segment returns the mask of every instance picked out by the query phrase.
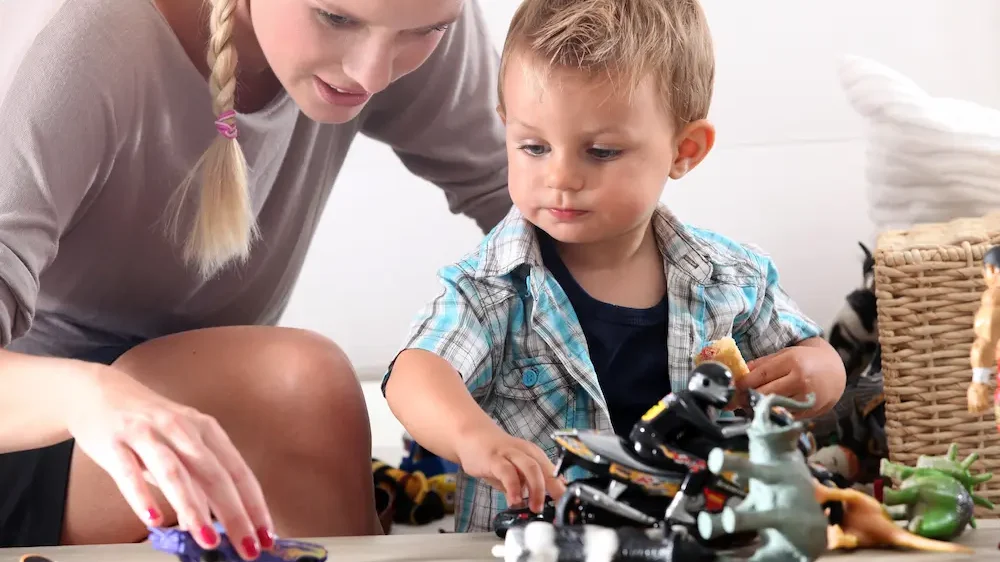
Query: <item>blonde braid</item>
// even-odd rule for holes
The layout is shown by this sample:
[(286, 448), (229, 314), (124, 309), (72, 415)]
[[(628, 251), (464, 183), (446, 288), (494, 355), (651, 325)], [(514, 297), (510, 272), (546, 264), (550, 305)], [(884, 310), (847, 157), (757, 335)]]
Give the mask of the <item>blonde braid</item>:
[(249, 196), (246, 161), (241, 147), (236, 137), (235, 112), (237, 54), (232, 42), (234, 15), (238, 0), (211, 0), (210, 28), (211, 34), (207, 57), (211, 73), (209, 81), (217, 127), (219, 133), (176, 192), (174, 221), (175, 233), (181, 202), (185, 200), (199, 168), (202, 176), (200, 199), (194, 223), (185, 245), (184, 256), (187, 263), (196, 262), (199, 272), (207, 279), (236, 257), (243, 261), (248, 257), (251, 244), (257, 233)]

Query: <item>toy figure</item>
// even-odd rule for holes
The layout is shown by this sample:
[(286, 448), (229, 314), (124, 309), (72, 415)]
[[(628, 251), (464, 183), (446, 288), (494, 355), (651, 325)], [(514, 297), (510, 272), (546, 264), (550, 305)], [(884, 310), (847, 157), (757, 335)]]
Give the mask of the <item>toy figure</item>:
[(592, 525), (558, 526), (543, 522), (531, 522), (525, 526), (513, 528), (507, 533), (504, 544), (495, 546), (492, 551), (493, 556), (511, 562), (543, 561), (551, 562), (710, 562), (717, 559), (715, 552), (697, 543), (685, 533), (670, 532), (661, 538), (652, 537), (639, 529), (629, 527), (614, 529)]
[(697, 517), (698, 530), (702, 538), (709, 539), (722, 534), (757, 530), (764, 543), (750, 558), (750, 562), (809, 562), (819, 557), (826, 549), (828, 519), (816, 497), (814, 486), (818, 485), (797, 445), (803, 426), (802, 421), (784, 425), (776, 424), (770, 415), (773, 404), (805, 411), (814, 405), (816, 396), (810, 392), (805, 403), (774, 395), (767, 395), (756, 402), (754, 419), (749, 428), (749, 458), (729, 453), (717, 447), (708, 457), (708, 468), (715, 474), (731, 469), (750, 478), (749, 495), (736, 507), (725, 507), (720, 515), (703, 512)]
[[(972, 381), (968, 389), (967, 398), (969, 413), (982, 414), (990, 405), (989, 391), (997, 370), (998, 352), (998, 341), (1000, 341), (1000, 269), (1000, 246), (993, 246), (983, 256), (983, 275), (986, 287), (982, 295), (979, 308), (975, 315), (973, 325), (975, 336), (970, 353), (970, 361), (972, 369)], [(998, 409), (1000, 402), (994, 394), (994, 414), (999, 414)], [(1000, 424), (1000, 414), (995, 418)]]
[(881, 467), (881, 474), (901, 482), (899, 490), (883, 489), (883, 503), (889, 507), (887, 511), (895, 520), (909, 520), (908, 529), (912, 532), (928, 538), (944, 540), (952, 540), (960, 536), (967, 526), (975, 527), (974, 504), (993, 509), (993, 504), (972, 491), (976, 486), (991, 479), (992, 473), (973, 475), (968, 469), (978, 458), (978, 454), (972, 453), (961, 462), (957, 461), (958, 444), (952, 444), (946, 456), (919, 456), (915, 469), (884, 460)]
[(671, 393), (647, 411), (633, 427), (629, 436), (634, 452), (638, 457), (654, 466), (675, 465), (670, 459), (665, 458), (660, 446), (663, 442), (672, 444), (703, 459), (707, 457), (709, 451), (729, 436), (717, 422), (719, 410), (725, 407), (733, 398), (735, 391), (732, 374), (725, 365), (709, 360), (696, 366), (690, 376), (687, 389)]
[(909, 532), (895, 523), (878, 500), (858, 490), (833, 488), (814, 482), (814, 486), (817, 502), (840, 502), (843, 508), (843, 515), (840, 523), (827, 527), (827, 550), (895, 547), (937, 552), (972, 553), (973, 549), (957, 544), (925, 538)]
[[(219, 534), (220, 540), (219, 544), (215, 549), (205, 550), (186, 531), (172, 528), (150, 528), (149, 540), (154, 549), (176, 556), (183, 562), (242, 562), (242, 558), (236, 551), (219, 523), (215, 523), (215, 527)], [(284, 539), (277, 539), (271, 548), (263, 549), (255, 562), (324, 562), (327, 558), (327, 551), (323, 546), (303, 541)]]

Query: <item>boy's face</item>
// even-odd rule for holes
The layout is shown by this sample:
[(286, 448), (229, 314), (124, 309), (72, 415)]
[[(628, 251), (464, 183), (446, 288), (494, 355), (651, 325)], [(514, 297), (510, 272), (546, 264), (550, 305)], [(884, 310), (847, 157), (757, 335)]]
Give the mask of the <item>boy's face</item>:
[(705, 121), (695, 122), (678, 131), (664, 108), (651, 79), (643, 82), (628, 100), (627, 93), (616, 91), (613, 82), (570, 69), (557, 68), (548, 73), (536, 72), (539, 63), (528, 57), (519, 57), (509, 65), (504, 79), (504, 105), (500, 112), (505, 121), (509, 169), (509, 190), (514, 203), (528, 220), (562, 243), (590, 243), (610, 240), (647, 227), (668, 178), (680, 178), (706, 155), (714, 139), (714, 129)]

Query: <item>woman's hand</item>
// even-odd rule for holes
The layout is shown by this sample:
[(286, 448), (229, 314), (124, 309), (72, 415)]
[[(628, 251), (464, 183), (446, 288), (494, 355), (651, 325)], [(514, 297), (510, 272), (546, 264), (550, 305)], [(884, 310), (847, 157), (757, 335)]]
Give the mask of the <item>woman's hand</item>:
[(178, 525), (189, 532), (203, 548), (218, 547), (219, 538), (212, 525), (213, 514), (222, 524), (234, 546), (245, 560), (253, 560), (259, 555), (261, 547), (268, 548), (273, 544), (273, 525), (258, 481), (218, 423), (211, 417), (162, 397), (119, 370), (101, 365), (94, 365), (80, 394), (66, 413), (66, 426), (80, 448), (112, 477), (133, 510), (148, 526), (162, 524), (162, 512), (151, 491), (150, 484), (157, 486), (177, 514)]

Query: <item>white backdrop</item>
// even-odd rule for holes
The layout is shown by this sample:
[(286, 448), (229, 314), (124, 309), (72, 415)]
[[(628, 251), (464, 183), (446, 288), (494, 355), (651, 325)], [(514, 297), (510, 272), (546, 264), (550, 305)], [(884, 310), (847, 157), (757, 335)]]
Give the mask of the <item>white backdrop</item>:
[[(845, 52), (869, 57), (909, 75), (930, 92), (1000, 106), (1000, 3), (995, 0), (848, 0), (844, 1), (758, 0), (751, 2), (703, 0), (716, 43), (717, 85), (710, 116), (717, 126), (717, 145), (706, 161), (686, 178), (669, 184), (663, 198), (682, 219), (761, 246), (773, 255), (787, 289), (808, 314), (827, 327), (846, 293), (860, 281), (861, 256), (857, 241), (873, 242), (874, 233), (867, 214), (863, 173), (864, 144), (862, 124), (847, 105), (837, 82), (837, 61)], [(330, 201), (283, 324), (314, 329), (341, 343), (364, 379), (379, 375), (396, 351), (415, 311), (437, 291), (435, 270), (474, 247), (481, 235), (469, 219), (451, 216), (437, 188), (411, 176), (390, 151), (363, 138), (356, 141)], [(368, 389), (376, 448), (396, 446), (399, 429), (373, 384)], [(490, 22), (495, 45), (499, 51), (517, 0), (479, 0)]]

